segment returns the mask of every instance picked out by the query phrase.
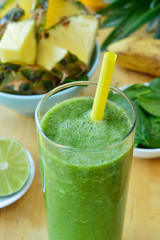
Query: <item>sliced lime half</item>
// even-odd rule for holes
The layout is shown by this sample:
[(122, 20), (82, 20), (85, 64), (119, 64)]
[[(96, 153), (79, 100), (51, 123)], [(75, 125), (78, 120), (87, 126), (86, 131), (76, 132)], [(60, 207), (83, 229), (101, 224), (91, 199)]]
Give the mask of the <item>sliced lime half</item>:
[(18, 191), (23, 187), (27, 180), (29, 176), (29, 163), (27, 154), (24, 147), (18, 142), (14, 140), (6, 138), (0, 138), (0, 196), (6, 196), (14, 193)]

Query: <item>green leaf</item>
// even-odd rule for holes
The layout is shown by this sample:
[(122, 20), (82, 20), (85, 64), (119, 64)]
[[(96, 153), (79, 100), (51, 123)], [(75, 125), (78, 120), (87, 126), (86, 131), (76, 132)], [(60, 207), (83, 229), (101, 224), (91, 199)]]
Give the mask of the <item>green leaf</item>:
[(160, 78), (157, 78), (153, 79), (150, 83), (150, 88), (154, 91), (158, 93), (160, 93)]
[(116, 40), (122, 39), (121, 38), (121, 34), (123, 33), (123, 29), (124, 25), (128, 18), (130, 14), (130, 13), (126, 15), (125, 15), (122, 21), (120, 21), (118, 25), (116, 27), (109, 35), (105, 40), (102, 45), (101, 47), (101, 51), (107, 50), (106, 49), (106, 47), (112, 42)]
[(159, 39), (160, 37), (160, 16), (159, 14), (158, 22), (158, 26), (154, 34), (154, 38), (157, 39)]
[(145, 146), (148, 146), (149, 145), (150, 129), (150, 122), (148, 118), (144, 113), (142, 109), (141, 109), (137, 103), (137, 101), (134, 101), (135, 107), (136, 107), (137, 115), (137, 120), (135, 136), (135, 143), (136, 145), (141, 144)]
[(134, 148), (137, 148), (139, 143), (135, 141), (134, 142)]
[(110, 91), (108, 97), (109, 100), (114, 102), (119, 106), (130, 116), (134, 115), (133, 114), (133, 110), (132, 109), (128, 104), (128, 102), (125, 98), (118, 94), (113, 93), (113, 91)]
[[(128, 4), (128, 0), (117, 0), (112, 3), (103, 8), (101, 8), (101, 9), (97, 11), (97, 13), (102, 15), (103, 16), (109, 15), (107, 14), (110, 12), (114, 12), (115, 9), (117, 11), (118, 8), (119, 10), (120, 11), (125, 8), (126, 10), (128, 6), (129, 7), (132, 1), (131, 0), (130, 4)], [(135, 4), (139, 4), (137, 3), (136, 3), (133, 1)]]
[(135, 84), (131, 86), (124, 90), (124, 93), (133, 100), (134, 100), (139, 96), (145, 94), (152, 92), (151, 91), (149, 86), (145, 86), (144, 84)]
[(149, 118), (151, 124), (150, 131), (150, 135), (149, 146), (147, 147), (154, 148), (160, 148), (160, 118), (152, 117)]
[(159, 3), (159, 0), (152, 0), (150, 4), (150, 8), (154, 8), (156, 5), (157, 4)]
[(113, 30), (110, 35), (106, 38), (101, 47), (101, 50), (104, 51), (107, 47), (110, 44), (114, 41), (116, 41), (126, 37), (132, 33), (146, 23), (152, 19), (159, 15), (160, 9), (160, 3), (153, 8), (154, 9), (149, 9), (148, 6), (143, 6), (143, 8), (139, 8), (131, 14), (131, 11), (129, 12), (130, 16), (127, 16), (127, 19)]
[(118, 15), (113, 15), (109, 16), (102, 22), (100, 27), (103, 28), (117, 26), (126, 19), (126, 16), (124, 15), (119, 14), (121, 15), (116, 16)]
[(150, 21), (149, 21), (147, 25), (146, 32), (150, 32), (153, 31), (157, 24), (158, 18), (156, 17), (154, 18)]
[[(123, 92), (133, 100), (136, 108), (137, 114), (137, 121), (135, 137), (134, 147), (158, 148), (160, 147), (160, 78), (155, 78), (150, 82), (149, 86), (145, 86), (144, 84), (135, 84), (129, 87), (123, 91)], [(109, 94), (109, 98), (114, 99), (115, 97), (112, 91)], [(119, 100), (117, 96), (116, 100), (118, 104)]]
[(155, 93), (149, 93), (151, 94), (147, 94), (142, 96), (138, 96), (138, 103), (145, 111), (154, 116), (160, 117), (160, 95), (156, 95)]

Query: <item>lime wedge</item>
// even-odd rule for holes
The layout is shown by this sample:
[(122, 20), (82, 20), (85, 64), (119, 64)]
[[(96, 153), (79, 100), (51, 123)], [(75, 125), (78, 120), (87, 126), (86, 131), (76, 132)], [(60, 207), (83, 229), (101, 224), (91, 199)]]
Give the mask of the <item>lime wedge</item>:
[(16, 192), (22, 188), (26, 182), (29, 176), (29, 163), (27, 154), (23, 146), (18, 142), (17, 141), (6, 138), (0, 138), (0, 196), (4, 196), (12, 194)]

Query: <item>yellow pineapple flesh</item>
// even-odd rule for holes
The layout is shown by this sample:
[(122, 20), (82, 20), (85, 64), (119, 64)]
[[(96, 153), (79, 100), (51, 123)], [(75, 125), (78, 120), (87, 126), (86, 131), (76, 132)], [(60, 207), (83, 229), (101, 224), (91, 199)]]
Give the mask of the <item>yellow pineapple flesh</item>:
[(10, 62), (13, 63), (21, 63), (33, 65), (35, 63), (36, 53), (36, 42), (34, 26), (35, 24), (34, 20), (24, 20), (22, 21), (9, 23), (0, 43), (0, 51), (1, 61), (4, 63)]
[(46, 29), (47, 29), (59, 22), (61, 19), (62, 18), (67, 16), (76, 15), (86, 14), (86, 10), (82, 3), (78, 2), (74, 0), (48, 0), (48, 6), (46, 22)]
[(54, 66), (55, 66), (57, 62), (61, 61), (66, 55), (68, 50), (60, 48), (52, 45), (50, 42), (47, 42), (44, 44), (39, 45), (37, 53), (37, 64), (43, 67), (49, 71), (51, 71)]
[(51, 28), (46, 31), (39, 36), (39, 47), (43, 44), (47, 44), (45, 43), (49, 42), (54, 46), (59, 46), (57, 47), (63, 48), (69, 51), (73, 54), (75, 55), (82, 61), (89, 65), (93, 50), (95, 45), (96, 35), (98, 30), (99, 22), (96, 16), (86, 15), (78, 15), (80, 16), (75, 16), (67, 17), (60, 22), (58, 24)]
[(85, 63), (81, 61), (74, 55), (65, 49), (57, 47), (52, 45), (51, 42), (47, 42), (44, 44), (40, 44), (42, 45), (38, 47), (37, 56), (37, 64), (51, 72), (58, 79), (60, 79), (60, 84), (65, 83), (63, 82), (73, 81), (77, 79), (87, 78), (85, 73), (87, 73), (89, 68), (88, 67)]

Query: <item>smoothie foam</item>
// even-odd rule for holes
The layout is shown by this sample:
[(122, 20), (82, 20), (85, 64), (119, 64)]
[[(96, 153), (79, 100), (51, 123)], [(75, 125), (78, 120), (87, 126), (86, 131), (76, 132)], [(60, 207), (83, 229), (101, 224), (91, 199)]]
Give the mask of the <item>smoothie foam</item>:
[(51, 139), (55, 142), (66, 146), (75, 147), (73, 148), (89, 149), (102, 148), (113, 144), (124, 138), (131, 128), (131, 124), (125, 112), (113, 103), (108, 101), (107, 103), (105, 115), (104, 120), (97, 122), (93, 122), (90, 118), (91, 111), (93, 103), (93, 98), (73, 98), (62, 103), (58, 104), (51, 109), (44, 118), (41, 126), (45, 134)]

